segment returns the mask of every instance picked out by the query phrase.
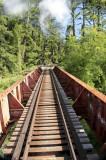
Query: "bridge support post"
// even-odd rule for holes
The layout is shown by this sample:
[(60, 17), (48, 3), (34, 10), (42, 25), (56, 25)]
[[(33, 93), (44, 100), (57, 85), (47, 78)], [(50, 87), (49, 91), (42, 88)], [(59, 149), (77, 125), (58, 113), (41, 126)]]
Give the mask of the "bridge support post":
[(32, 92), (32, 91), (27, 84), (23, 81), (21, 86), (22, 94), (22, 101), (24, 101), (28, 100)]
[(0, 123), (2, 130), (3, 131), (1, 132), (6, 133), (6, 130), (4, 121), (2, 112), (1, 103), (0, 101), (0, 121), (1, 125)]
[(34, 88), (36, 83), (32, 77), (31, 76), (27, 77), (29, 78), (29, 86), (31, 89), (32, 91)]
[(87, 113), (87, 110), (88, 102), (86, 97), (88, 96), (84, 96), (88, 93), (87, 92), (84, 88), (82, 90), (76, 99), (73, 105), (73, 107), (75, 110), (78, 116), (79, 115), (84, 115), (84, 117), (85, 117)]
[(9, 103), (10, 117), (12, 119), (19, 119), (24, 109), (24, 106), (20, 103), (18, 99), (16, 99), (12, 93), (9, 93), (8, 97), (9, 99)]

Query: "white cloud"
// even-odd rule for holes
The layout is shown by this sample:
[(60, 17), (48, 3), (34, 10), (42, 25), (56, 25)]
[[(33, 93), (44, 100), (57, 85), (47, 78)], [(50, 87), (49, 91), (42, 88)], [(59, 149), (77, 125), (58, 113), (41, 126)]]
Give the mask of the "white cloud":
[(43, 32), (46, 32), (48, 25), (47, 20), (49, 17), (50, 14), (51, 16), (56, 18), (57, 22), (61, 23), (63, 26), (67, 25), (70, 18), (70, 15), (68, 7), (66, 1), (68, 0), (42, 0), (39, 5), (40, 13), (40, 24)]
[[(61, 23), (63, 27), (67, 25), (69, 20), (71, 16), (67, 5), (67, 0), (42, 0), (39, 4), (40, 13), (40, 17), (39, 21), (41, 26), (42, 31), (46, 33), (48, 26), (47, 19), (48, 21), (49, 16), (51, 16), (56, 19), (57, 22)], [(4, 3), (4, 8), (7, 13), (13, 15), (23, 15), (24, 12), (28, 11), (29, 7), (30, 0), (2, 0)]]
[(28, 11), (28, 2), (30, 1), (26, 0), (3, 0), (4, 4), (4, 8), (6, 12), (12, 15), (18, 15), (22, 14), (27, 11)]

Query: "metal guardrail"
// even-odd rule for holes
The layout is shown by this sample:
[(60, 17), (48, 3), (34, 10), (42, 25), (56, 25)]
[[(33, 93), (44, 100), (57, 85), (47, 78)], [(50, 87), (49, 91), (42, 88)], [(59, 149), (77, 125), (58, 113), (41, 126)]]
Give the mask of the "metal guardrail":
[(54, 69), (54, 71), (59, 81), (62, 85), (67, 96), (74, 100), (74, 102), (73, 106), (77, 114), (77, 115), (81, 115), (86, 118), (87, 121), (89, 125), (92, 129), (97, 137), (100, 141), (105, 142), (106, 138), (106, 96), (90, 86), (80, 80), (62, 69), (56, 66)]
[(6, 133), (6, 128), (9, 121), (10, 120), (15, 119), (19, 119), (24, 109), (24, 105), (23, 107), (22, 102), (23, 102), (29, 99), (30, 96), (34, 87), (35, 86), (40, 75), (42, 71), (40, 67), (38, 68), (37, 68), (28, 74), (12, 85), (2, 92), (0, 94), (0, 134), (2, 133)]

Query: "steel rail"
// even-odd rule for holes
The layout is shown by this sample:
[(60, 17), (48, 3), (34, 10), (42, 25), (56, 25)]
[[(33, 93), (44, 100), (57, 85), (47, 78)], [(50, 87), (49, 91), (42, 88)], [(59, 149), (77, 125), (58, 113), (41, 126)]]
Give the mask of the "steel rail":
[[(41, 158), (42, 159), (52, 159), (55, 155), (56, 159), (64, 158), (62, 159), (67, 158), (71, 160), (85, 159), (89, 159), (90, 160), (89, 156), (95, 157), (95, 155), (91, 155), (84, 151), (90, 151), (91, 153), (92, 154), (92, 146), (89, 146), (85, 147), (86, 144), (88, 145), (89, 139), (88, 140), (86, 134), (80, 135), (78, 130), (78, 128), (76, 132), (76, 124), (74, 127), (74, 123), (79, 124), (80, 128), (82, 128), (80, 124), (77, 119), (79, 118), (77, 118), (72, 120), (71, 114), (75, 114), (72, 108), (69, 111), (70, 105), (70, 103), (68, 103), (68, 99), (65, 94), (62, 88), (59, 83), (57, 78), (53, 71), (47, 69), (44, 73), (43, 71), (34, 89), (33, 99), (32, 100), (29, 106), (30, 106), (26, 117), (21, 130), (19, 136), (16, 146), (11, 152), (12, 160), (19, 160), (19, 159), (23, 160), (32, 159), (37, 160)], [(80, 142), (80, 137), (86, 137), (86, 143)], [(78, 156), (76, 153), (77, 150)], [(96, 159), (98, 158), (96, 155)], [(11, 145), (10, 143), (9, 148)], [(75, 149), (74, 147), (75, 144)], [(65, 153), (64, 155), (62, 154)]]
[[(24, 152), (22, 159), (22, 160), (26, 160), (28, 156), (28, 151), (30, 146), (31, 138), (33, 130), (33, 128), (35, 120), (38, 107), (39, 100), (42, 87), (42, 82), (39, 90), (39, 93), (37, 99), (35, 109), (32, 120), (31, 124), (30, 129), (27, 140)], [(43, 78), (42, 81), (43, 83)]]
[(69, 131), (67, 125), (64, 115), (61, 104), (59, 97), (58, 92), (55, 85), (54, 79), (52, 75), (53, 74), (51, 74), (53, 85), (55, 90), (56, 96), (60, 110), (62, 117), (65, 129), (67, 136), (70, 150), (70, 155), (73, 157), (70, 157), (74, 159), (72, 160), (77, 160), (73, 146), (72, 141), (70, 137)]
[(30, 110), (27, 117), (22, 130), (17, 144), (14, 152), (12, 158), (12, 160), (18, 160), (20, 157), (20, 153), (21, 155), (23, 145), (25, 138), (29, 123), (29, 122), (31, 118), (31, 116), (35, 107), (36, 100), (39, 94), (39, 90), (42, 83), (43, 77), (42, 78), (43, 75), (43, 71), (40, 78), (38, 81), (38, 86), (34, 86), (38, 88), (37, 89), (34, 96), (33, 101), (30, 107)]

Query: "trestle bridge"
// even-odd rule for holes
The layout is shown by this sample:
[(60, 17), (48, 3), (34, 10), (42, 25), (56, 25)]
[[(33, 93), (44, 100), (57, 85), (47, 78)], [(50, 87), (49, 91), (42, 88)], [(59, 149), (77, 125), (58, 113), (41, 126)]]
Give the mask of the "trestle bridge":
[[(46, 66), (44, 70), (40, 67), (39, 67), (8, 88), (0, 94), (0, 135), (1, 133), (0, 142), (1, 146), (6, 136), (14, 121), (18, 121), (16, 127), (12, 134), (10, 141), (7, 145), (4, 151), (4, 154), (6, 158), (14, 160), (79, 160), (99, 160), (98, 154), (94, 152), (93, 147), (79, 120), (78, 116), (84, 118), (92, 130), (98, 140), (105, 146), (106, 138), (106, 96), (91, 87), (62, 69), (56, 66), (54, 69), (49, 69)], [(72, 99), (74, 103), (71, 106), (69, 99)], [(25, 103), (26, 101), (26, 105), (22, 105)]]

